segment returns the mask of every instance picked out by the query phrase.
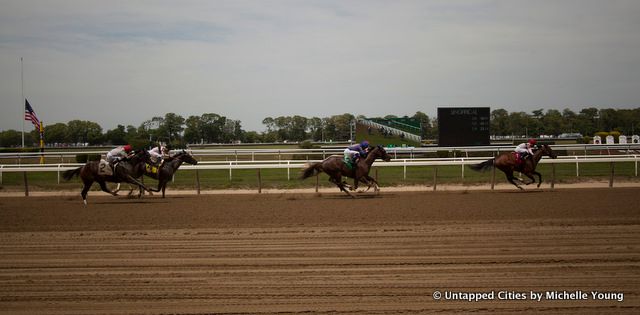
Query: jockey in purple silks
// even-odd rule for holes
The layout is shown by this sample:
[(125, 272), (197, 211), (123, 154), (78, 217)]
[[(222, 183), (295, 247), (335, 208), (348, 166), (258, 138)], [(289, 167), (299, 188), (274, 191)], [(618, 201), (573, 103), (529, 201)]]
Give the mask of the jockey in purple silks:
[(350, 146), (344, 150), (344, 155), (345, 161), (350, 160), (353, 164), (357, 164), (357, 161), (359, 157), (366, 157), (369, 147), (369, 142), (365, 140), (358, 144), (357, 144)]

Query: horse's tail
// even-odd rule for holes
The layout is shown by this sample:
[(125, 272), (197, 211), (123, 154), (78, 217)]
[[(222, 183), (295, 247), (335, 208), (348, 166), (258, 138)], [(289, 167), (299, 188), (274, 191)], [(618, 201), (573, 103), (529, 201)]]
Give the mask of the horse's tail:
[(71, 180), (73, 177), (79, 175), (80, 171), (81, 171), (82, 167), (78, 167), (78, 168), (70, 170), (65, 171), (63, 174), (63, 178), (67, 181)]
[(300, 179), (305, 179), (312, 176), (322, 172), (321, 166), (322, 162), (313, 162), (315, 163), (311, 163), (306, 167), (304, 168), (300, 177)]
[(494, 166), (494, 160), (496, 159), (489, 159), (489, 160), (476, 164), (469, 165), (470, 168), (476, 171), (484, 171)]

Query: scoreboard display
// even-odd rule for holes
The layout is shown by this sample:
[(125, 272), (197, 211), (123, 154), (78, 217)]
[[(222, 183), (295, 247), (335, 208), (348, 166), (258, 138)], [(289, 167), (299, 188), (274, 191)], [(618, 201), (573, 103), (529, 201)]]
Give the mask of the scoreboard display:
[(438, 128), (439, 132), (438, 143), (439, 146), (463, 146), (486, 145), (490, 144), (490, 107), (438, 107)]

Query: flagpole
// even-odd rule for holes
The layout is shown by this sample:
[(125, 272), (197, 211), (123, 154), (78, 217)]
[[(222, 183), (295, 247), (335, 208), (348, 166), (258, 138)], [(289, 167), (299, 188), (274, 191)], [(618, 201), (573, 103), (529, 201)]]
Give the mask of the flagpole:
[(20, 60), (21, 70), (21, 86), (22, 100), (21, 98), (22, 105), (22, 109), (21, 113), (22, 117), (21, 116), (22, 124), (22, 148), (24, 148), (24, 139), (25, 121), (25, 117), (26, 105), (24, 95), (24, 84), (23, 63), (23, 59), (21, 56)]

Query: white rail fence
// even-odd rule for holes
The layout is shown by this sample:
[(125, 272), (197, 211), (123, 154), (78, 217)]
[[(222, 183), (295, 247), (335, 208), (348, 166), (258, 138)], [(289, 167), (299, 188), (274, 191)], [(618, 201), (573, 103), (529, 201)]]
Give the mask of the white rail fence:
[[(242, 160), (253, 161), (259, 161), (261, 156), (276, 158), (279, 162), (288, 161), (287, 157), (295, 155), (300, 158), (297, 162), (309, 160), (309, 157), (322, 157), (322, 159), (334, 154), (342, 154), (345, 148), (323, 148), (319, 149), (205, 149), (189, 150), (192, 154), (198, 157), (224, 158), (228, 161), (238, 161)], [(385, 148), (394, 159), (403, 158), (411, 159), (425, 155), (441, 152), (450, 152), (455, 157), (469, 157), (470, 153), (486, 152), (488, 156), (495, 152), (513, 151), (515, 146), (511, 145), (495, 146), (449, 147), (429, 147)], [(582, 144), (573, 144), (569, 145), (553, 145), (552, 150), (569, 151), (576, 155), (587, 156), (594, 152), (609, 155), (613, 153), (640, 154), (640, 144), (616, 144), (604, 145)], [(63, 164), (65, 159), (71, 159), (80, 154), (96, 154), (105, 157), (106, 151), (48, 151), (44, 152), (0, 153), (0, 161), (14, 160), (15, 164), (25, 164), (23, 160), (35, 159), (44, 156), (47, 161), (56, 160)]]
[[(273, 160), (269, 161), (207, 161), (201, 162), (196, 165), (183, 165), (179, 170), (196, 170), (196, 188), (200, 193), (200, 183), (198, 171), (203, 170), (228, 170), (230, 182), (233, 178), (233, 170), (253, 169), (257, 170), (259, 188), (261, 192), (261, 169), (287, 169), (287, 179), (291, 181), (291, 170), (297, 172), (309, 162), (316, 162), (320, 160), (309, 161), (291, 160), (284, 161)], [(640, 155), (593, 155), (591, 156), (565, 156), (552, 159), (546, 157), (541, 160), (540, 164), (548, 164), (552, 166), (551, 185), (553, 189), (555, 182), (555, 164), (575, 164), (576, 177), (580, 177), (580, 164), (589, 163), (609, 163), (609, 186), (613, 187), (614, 169), (614, 163), (625, 162), (634, 162), (634, 176), (638, 177), (638, 163), (640, 159)], [(433, 183), (434, 191), (437, 185), (437, 167), (442, 166), (460, 166), (460, 178), (464, 180), (467, 165), (474, 164), (490, 159), (491, 157), (463, 157), (459, 158), (430, 159), (426, 158), (404, 159), (395, 159), (389, 162), (377, 161), (374, 167), (403, 167), (403, 178), (407, 179), (407, 168), (417, 166), (430, 166), (435, 168)], [(76, 163), (61, 163), (59, 164), (44, 164), (0, 165), (0, 185), (3, 184), (3, 174), (19, 172), (24, 173), (25, 195), (28, 195), (28, 188), (27, 173), (34, 172), (56, 172), (58, 184), (60, 181), (62, 172), (84, 165)], [(494, 189), (495, 179), (495, 167), (492, 171), (491, 189)], [(316, 182), (316, 191), (318, 185)]]

